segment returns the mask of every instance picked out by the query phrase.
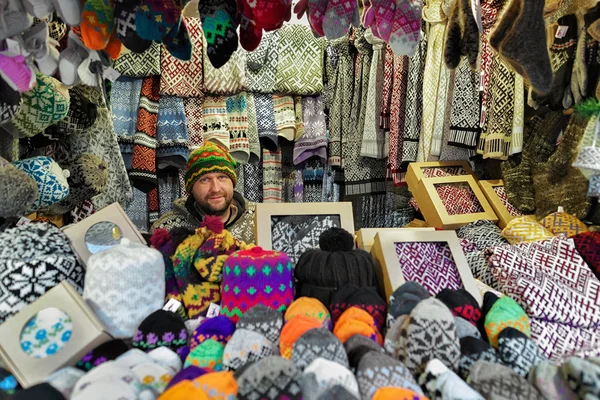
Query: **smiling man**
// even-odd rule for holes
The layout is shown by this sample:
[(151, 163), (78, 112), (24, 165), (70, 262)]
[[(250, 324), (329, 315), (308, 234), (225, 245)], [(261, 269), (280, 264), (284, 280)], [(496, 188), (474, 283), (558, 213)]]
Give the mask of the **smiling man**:
[(158, 228), (170, 230), (176, 227), (183, 227), (196, 230), (206, 215), (219, 216), (223, 221), (226, 228), (237, 238), (247, 243), (254, 243), (254, 216), (255, 204), (247, 202), (240, 194), (234, 191), (237, 181), (235, 170), (237, 165), (235, 161), (226, 149), (216, 144), (208, 143), (190, 153), (188, 160), (185, 181), (188, 197), (179, 199), (174, 202), (173, 210), (162, 216), (152, 227), (152, 231)]

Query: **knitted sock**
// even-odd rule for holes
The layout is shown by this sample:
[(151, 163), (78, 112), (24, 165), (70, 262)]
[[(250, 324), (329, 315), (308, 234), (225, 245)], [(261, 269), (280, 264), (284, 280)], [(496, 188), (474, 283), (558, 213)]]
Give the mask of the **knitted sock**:
[(308, 0), (308, 20), (312, 30), (320, 36), (325, 36), (325, 33), (323, 29), (323, 23), (327, 9), (328, 4), (328, 0)]
[(262, 39), (263, 31), (261, 27), (254, 21), (252, 14), (246, 13), (241, 15), (240, 24), (240, 43), (246, 51), (251, 52), (257, 49), (260, 44)]
[(572, 390), (578, 395), (580, 399), (592, 399), (600, 397), (600, 362), (597, 357), (595, 362), (574, 357), (568, 359), (560, 368), (562, 376), (567, 380)]
[(431, 359), (437, 358), (450, 368), (455, 369), (458, 365), (460, 357), (460, 345), (456, 333), (454, 318), (447, 307), (440, 300), (433, 298), (421, 301), (410, 314), (410, 320), (406, 329), (406, 347), (404, 353), (400, 352), (400, 358), (413, 374), (420, 374)]
[(487, 399), (492, 399), (537, 400), (542, 398), (537, 390), (528, 383), (526, 379), (520, 376), (511, 369), (502, 365), (483, 361), (478, 361), (472, 368), (467, 383), (474, 389)]
[(114, 26), (114, 17), (112, 5), (109, 0), (86, 0), (81, 17), (81, 37), (86, 47), (92, 50), (101, 50), (106, 47), (111, 37)]
[(207, 54), (211, 63), (214, 68), (219, 68), (225, 64), (236, 50), (238, 43), (238, 39), (236, 30), (237, 26), (236, 21), (236, 4), (235, 0), (227, 0), (223, 1), (217, 0), (200, 1), (198, 7), (207, 44)]
[(182, 6), (180, 0), (149, 0), (143, 2), (136, 11), (135, 23), (137, 33), (142, 39), (159, 41), (168, 35), (171, 29), (175, 28), (181, 16)]
[(526, 377), (530, 370), (547, 359), (535, 343), (521, 332), (513, 328), (506, 328), (500, 333), (498, 341), (498, 351), (504, 363), (520, 375)]
[(458, 367), (458, 373), (463, 379), (467, 379), (474, 364), (479, 361), (487, 361), (493, 363), (497, 363), (501, 364), (502, 360), (496, 350), (487, 343), (482, 340), (471, 337), (467, 337), (460, 340), (461, 351), (461, 355)]
[(445, 399), (459, 398), (463, 400), (483, 400), (483, 397), (475, 391), (465, 382), (439, 360), (435, 359), (428, 363), (425, 370), (419, 378), (419, 384), (424, 388), (427, 395), (432, 399), (440, 398)]
[(354, 13), (357, 7), (356, 1), (352, 0), (329, 0), (324, 18), (323, 19), (323, 30), (326, 37), (330, 40), (338, 39), (346, 34), (353, 18)]
[(141, 2), (140, 0), (114, 0), (114, 16), (115, 32), (118, 38), (123, 44), (126, 47), (133, 52), (138, 53), (142, 53), (148, 49), (152, 43), (152, 41), (143, 39), (137, 34), (135, 20), (137, 11), (140, 6)]
[(458, 67), (462, 55), (467, 56), (471, 67), (476, 70), (479, 52), (479, 32), (469, 0), (458, 0), (455, 3), (450, 16), (447, 29), (444, 55), (446, 64), (450, 69), (454, 69)]
[[(521, 3), (518, 16), (514, 18), (509, 16), (509, 23), (514, 27), (495, 48), (506, 61), (521, 75), (530, 83), (537, 92), (546, 93), (552, 88), (553, 74), (547, 47), (539, 44), (546, 44), (546, 31), (543, 17), (544, 1), (540, 0), (529, 1), (521, 0), (514, 0), (513, 3)], [(506, 29), (500, 31), (500, 35), (507, 30)]]
[(167, 36), (163, 39), (163, 43), (171, 55), (183, 61), (190, 61), (192, 54), (192, 44), (190, 39), (188, 30), (183, 19), (180, 18), (179, 22), (171, 30)]
[(356, 375), (361, 395), (363, 399), (370, 400), (377, 390), (383, 387), (399, 387), (411, 390), (420, 395), (424, 393), (414, 379), (412, 374), (402, 363), (387, 355), (379, 352), (370, 351), (362, 357), (358, 365)]
[(74, 85), (79, 81), (78, 70), (84, 59), (86, 59), (89, 55), (89, 51), (73, 31), (70, 31), (67, 38), (68, 47), (60, 53), (59, 60), (59, 72), (61, 80), (65, 85)]
[(554, 400), (575, 400), (579, 398), (577, 396), (570, 387), (568, 381), (561, 375), (560, 367), (549, 361), (544, 361), (529, 372), (528, 380), (542, 395), (545, 399)]
[(401, 5), (396, 7), (392, 29), (389, 41), (389, 43), (395, 55), (405, 55), (412, 56), (415, 52), (420, 39), (422, 10), (422, 4), (421, 0), (404, 0)]

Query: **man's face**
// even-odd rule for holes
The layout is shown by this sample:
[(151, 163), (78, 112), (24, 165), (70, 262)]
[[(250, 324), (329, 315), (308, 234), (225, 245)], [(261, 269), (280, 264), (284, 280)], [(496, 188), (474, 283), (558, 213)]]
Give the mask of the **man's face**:
[(202, 175), (195, 183), (192, 189), (192, 193), (196, 201), (206, 215), (210, 215), (221, 216), (225, 214), (232, 202), (234, 189), (232, 180), (228, 175), (218, 172)]

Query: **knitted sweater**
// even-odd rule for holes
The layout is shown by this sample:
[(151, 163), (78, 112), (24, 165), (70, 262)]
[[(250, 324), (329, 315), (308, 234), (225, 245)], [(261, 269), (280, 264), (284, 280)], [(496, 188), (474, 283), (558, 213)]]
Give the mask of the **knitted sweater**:
[(228, 62), (218, 69), (214, 68), (208, 58), (207, 51), (207, 44), (204, 38), (203, 48), (204, 56), (204, 85), (206, 93), (215, 94), (225, 94), (230, 95), (239, 93), (247, 89), (246, 74), (246, 52), (241, 48), (235, 51)]
[(279, 32), (270, 32), (265, 34), (258, 48), (252, 52), (248, 52), (246, 60), (246, 75), (248, 83), (248, 90), (252, 92), (267, 93), (273, 92), (275, 85), (275, 80), (277, 72), (278, 58), (278, 50)]

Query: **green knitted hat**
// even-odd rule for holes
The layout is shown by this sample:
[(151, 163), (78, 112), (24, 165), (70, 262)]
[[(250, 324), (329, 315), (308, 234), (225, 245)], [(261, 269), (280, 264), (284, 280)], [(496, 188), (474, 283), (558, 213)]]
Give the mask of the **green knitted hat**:
[(229, 176), (233, 182), (234, 188), (237, 182), (237, 177), (235, 171), (237, 163), (226, 149), (216, 144), (208, 142), (201, 147), (193, 151), (188, 158), (185, 180), (187, 193), (191, 192), (196, 181), (203, 175), (208, 173), (219, 172), (223, 173)]
[(223, 369), (223, 365), (224, 345), (214, 339), (210, 339), (203, 342), (197, 346), (190, 352), (185, 361), (184, 368), (189, 366), (206, 367), (210, 368), (215, 371), (219, 371)]
[(529, 318), (521, 306), (514, 300), (508, 296), (504, 296), (496, 301), (487, 314), (485, 318), (485, 329), (490, 343), (494, 348), (498, 348), (498, 335), (506, 328), (511, 327), (516, 329), (527, 336), (531, 336), (530, 323)]

